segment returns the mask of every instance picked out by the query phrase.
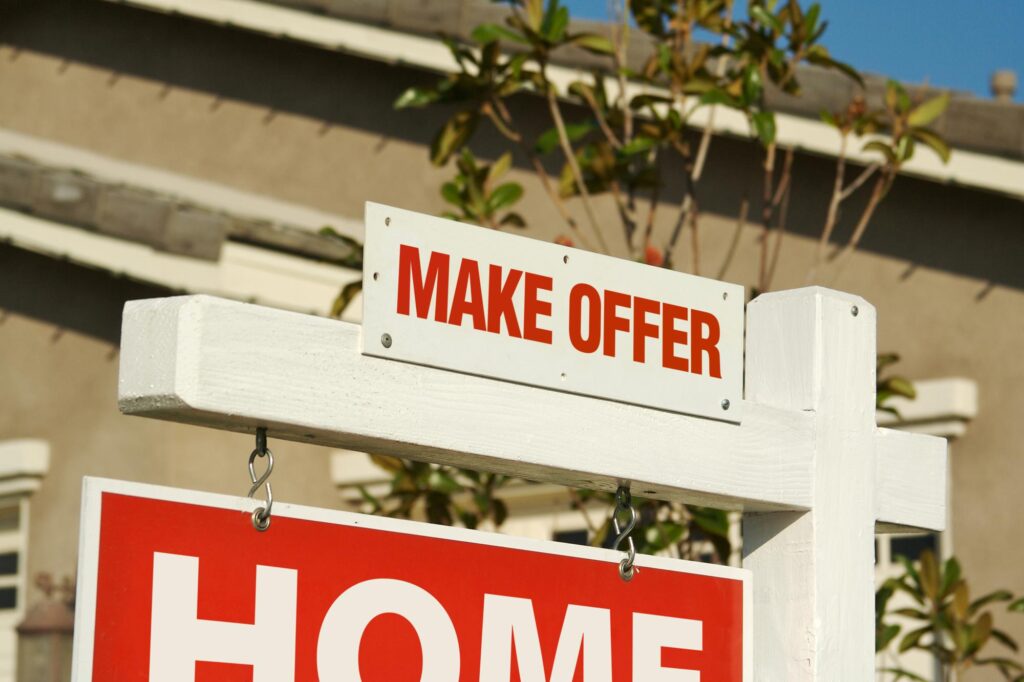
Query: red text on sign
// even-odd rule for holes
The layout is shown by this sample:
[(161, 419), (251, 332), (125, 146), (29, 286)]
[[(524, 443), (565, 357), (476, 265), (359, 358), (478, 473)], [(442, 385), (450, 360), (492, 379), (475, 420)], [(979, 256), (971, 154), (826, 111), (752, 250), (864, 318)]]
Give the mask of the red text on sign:
[[(541, 319), (551, 317), (551, 301), (542, 297), (542, 292), (550, 292), (554, 285), (551, 277), (509, 268), (503, 278), (503, 267), (491, 264), (487, 270), (486, 299), (478, 261), (466, 258), (460, 260), (454, 288), (449, 287), (451, 257), (447, 254), (431, 251), (425, 274), (422, 267), (419, 248), (401, 244), (399, 255), (397, 313), (403, 315), (414, 315), (422, 319), (428, 319), (432, 307), (434, 321), (462, 326), (468, 321), (474, 329), (500, 334), (503, 321), (508, 336), (548, 344), (552, 343), (552, 332)], [(522, 326), (513, 300), (521, 283), (523, 288), (523, 315)]]
[[(618, 355), (617, 343), (619, 333), (632, 336), (632, 360), (638, 363), (647, 363), (647, 343), (648, 339), (661, 341), (661, 364), (664, 368), (721, 378), (721, 362), (717, 345), (720, 339), (720, 326), (717, 318), (711, 313), (610, 290), (600, 292), (590, 284), (578, 283), (571, 289), (569, 297), (569, 337), (574, 349), (584, 353), (594, 353), (600, 348), (604, 355), (614, 357)], [(680, 356), (681, 349), (688, 346), (690, 350), (689, 357)], [(680, 326), (689, 321), (689, 332)]]

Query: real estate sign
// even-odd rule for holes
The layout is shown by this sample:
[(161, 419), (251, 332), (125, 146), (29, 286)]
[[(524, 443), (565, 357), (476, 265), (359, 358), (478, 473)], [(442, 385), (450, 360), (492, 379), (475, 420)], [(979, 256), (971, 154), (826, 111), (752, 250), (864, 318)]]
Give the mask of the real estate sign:
[(738, 422), (742, 411), (744, 294), (743, 287), (368, 202), (364, 256), (363, 353), (548, 388), (729, 421)]
[(637, 558), (638, 575), (629, 583), (618, 577), (619, 552), (275, 503), (272, 528), (261, 534), (250, 523), (253, 500), (129, 483), (87, 478), (84, 486), (80, 576), (76, 618), (74, 677), (78, 682), (202, 682), (251, 679), (255, 682), (391, 682), (402, 681), (643, 682), (750, 681), (750, 575), (741, 569), (643, 556)]

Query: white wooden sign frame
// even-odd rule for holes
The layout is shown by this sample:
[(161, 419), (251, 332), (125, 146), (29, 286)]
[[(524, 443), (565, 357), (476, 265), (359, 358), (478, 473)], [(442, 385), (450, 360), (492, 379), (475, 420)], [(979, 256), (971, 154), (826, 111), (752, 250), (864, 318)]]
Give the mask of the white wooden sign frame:
[(760, 682), (870, 681), (874, 674), (874, 533), (900, 529), (944, 529), (946, 521), (946, 444), (944, 439), (880, 428), (875, 423), (875, 309), (860, 297), (814, 287), (759, 296), (747, 308), (745, 411), (738, 425), (365, 356), (361, 352), (361, 330), (357, 325), (200, 296), (129, 302), (124, 313), (119, 400), (123, 412), (246, 432), (267, 426), (272, 437), (379, 452), (500, 472), (530, 479), (608, 490), (627, 482), (637, 494), (744, 511), (743, 563), (753, 571), (754, 679)]

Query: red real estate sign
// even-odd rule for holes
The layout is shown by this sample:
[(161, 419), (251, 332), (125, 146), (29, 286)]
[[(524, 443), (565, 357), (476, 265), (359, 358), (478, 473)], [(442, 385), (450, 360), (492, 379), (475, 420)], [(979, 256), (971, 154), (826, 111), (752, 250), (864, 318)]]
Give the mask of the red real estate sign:
[(660, 558), (638, 556), (638, 574), (627, 584), (618, 575), (619, 552), (275, 503), (271, 529), (261, 534), (250, 523), (253, 500), (98, 479), (85, 479), (73, 677), (78, 682), (295, 682), (738, 682), (750, 680), (750, 575), (745, 570)]

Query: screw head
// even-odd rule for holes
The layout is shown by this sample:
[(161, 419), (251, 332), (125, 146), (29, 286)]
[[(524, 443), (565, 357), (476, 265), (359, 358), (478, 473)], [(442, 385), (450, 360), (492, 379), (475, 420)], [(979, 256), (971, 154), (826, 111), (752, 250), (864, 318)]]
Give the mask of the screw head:
[(390, 348), (392, 344), (392, 338), (390, 334), (384, 333), (381, 337), (381, 341), (382, 345), (386, 348)]
[(721, 403), (721, 406), (723, 410), (727, 410), (729, 409), (731, 404), (729, 400), (727, 399), (723, 399)]
[(854, 305), (851, 308), (851, 312), (852, 316), (856, 317), (859, 313), (859, 309), (858, 306)]
[(389, 226), (391, 221), (390, 217), (386, 217), (384, 222), (386, 226)]

